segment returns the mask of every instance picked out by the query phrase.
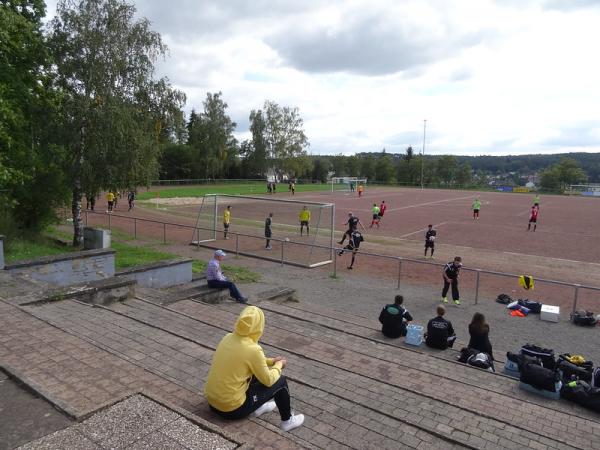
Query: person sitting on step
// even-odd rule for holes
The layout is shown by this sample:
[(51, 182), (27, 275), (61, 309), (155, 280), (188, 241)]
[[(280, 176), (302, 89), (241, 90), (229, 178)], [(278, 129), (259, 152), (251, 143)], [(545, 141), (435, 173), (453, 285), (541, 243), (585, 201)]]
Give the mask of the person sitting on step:
[(247, 303), (248, 299), (242, 295), (235, 284), (227, 279), (222, 273), (220, 265), (220, 261), (227, 255), (223, 250), (216, 250), (213, 257), (208, 263), (206, 272), (207, 284), (209, 288), (229, 288), (230, 296), (240, 303), (244, 304)]
[(258, 342), (264, 331), (265, 320), (263, 311), (255, 306), (247, 306), (240, 314), (235, 324), (234, 331), (222, 338), (214, 353), (204, 390), (204, 394), (212, 411), (225, 419), (236, 420), (252, 414), (257, 417), (278, 409), (281, 420), (280, 428), (286, 432), (303, 425), (304, 414), (292, 414), (290, 396), (286, 378), (281, 373), (287, 362), (283, 357), (267, 358)]
[(384, 307), (379, 316), (379, 320), (382, 324), (382, 332), (386, 337), (393, 338), (398, 338), (402, 336), (406, 336), (408, 322), (412, 321), (413, 319), (409, 312), (401, 306), (403, 302), (403, 295), (396, 295), (394, 304), (389, 304)]
[(429, 321), (427, 327), (427, 331), (425, 335), (425, 342), (428, 347), (444, 350), (453, 346), (456, 336), (451, 322), (443, 317), (446, 311), (445, 307), (442, 304), (436, 307), (437, 316)]

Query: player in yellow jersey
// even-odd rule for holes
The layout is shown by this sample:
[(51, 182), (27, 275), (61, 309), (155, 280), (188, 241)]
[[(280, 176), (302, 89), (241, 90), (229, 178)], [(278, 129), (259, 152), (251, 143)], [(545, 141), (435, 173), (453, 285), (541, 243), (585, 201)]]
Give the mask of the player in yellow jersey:
[(306, 226), (307, 234), (308, 237), (309, 233), (309, 223), (311, 214), (306, 205), (300, 212), (299, 214), (300, 226), (301, 237), (302, 235), (304, 226)]
[(231, 217), (231, 205), (228, 205), (223, 214), (223, 219), (224, 235), (224, 239), (228, 239), (227, 235), (229, 230)]

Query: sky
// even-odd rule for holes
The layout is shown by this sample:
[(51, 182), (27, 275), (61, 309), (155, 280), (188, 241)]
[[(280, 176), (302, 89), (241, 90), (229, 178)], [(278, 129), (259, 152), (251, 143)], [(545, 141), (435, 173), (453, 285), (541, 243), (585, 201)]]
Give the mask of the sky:
[[(266, 99), (299, 109), (310, 144), (307, 151), (314, 155), (374, 152), (403, 153), (409, 145), (419, 154), (425, 146), (425, 154), (490, 155), (578, 152), (600, 152), (600, 59), (597, 52), (600, 39), (600, 0), (169, 0), (136, 0), (137, 15), (148, 18), (170, 49), (168, 58), (157, 65), (157, 76), (164, 76), (187, 95), (186, 112), (202, 109), (207, 92), (222, 92), (230, 115), (237, 124), (236, 137), (240, 140), (249, 138), (248, 119), (251, 109), (260, 109)], [(48, 1), (48, 15), (54, 15), (56, 0)]]

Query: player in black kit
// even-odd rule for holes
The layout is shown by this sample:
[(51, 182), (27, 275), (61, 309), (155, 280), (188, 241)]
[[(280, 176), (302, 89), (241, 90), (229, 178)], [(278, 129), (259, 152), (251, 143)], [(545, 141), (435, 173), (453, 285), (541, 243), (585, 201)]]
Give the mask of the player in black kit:
[(428, 224), (428, 229), (425, 236), (425, 249), (424, 256), (427, 257), (427, 249), (430, 248), (431, 250), (431, 258), (433, 259), (434, 248), (435, 240), (437, 233), (437, 231), (432, 228), (433, 226), (432, 224)]

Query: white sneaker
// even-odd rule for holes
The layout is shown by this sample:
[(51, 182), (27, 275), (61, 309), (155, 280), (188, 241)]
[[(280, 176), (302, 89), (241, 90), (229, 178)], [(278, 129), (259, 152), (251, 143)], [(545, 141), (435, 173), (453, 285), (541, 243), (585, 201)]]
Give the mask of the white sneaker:
[(272, 250), (272, 247), (271, 246), (267, 246), (266, 249), (267, 250)]
[(276, 409), (276, 404), (274, 400), (270, 400), (262, 405), (252, 413), (256, 417), (258, 417), (264, 414), (271, 412)]
[(302, 414), (298, 414), (296, 415), (292, 414), (290, 418), (290, 419), (281, 422), (280, 428), (284, 431), (288, 432), (294, 429), (299, 427), (303, 424), (304, 420), (304, 415)]

